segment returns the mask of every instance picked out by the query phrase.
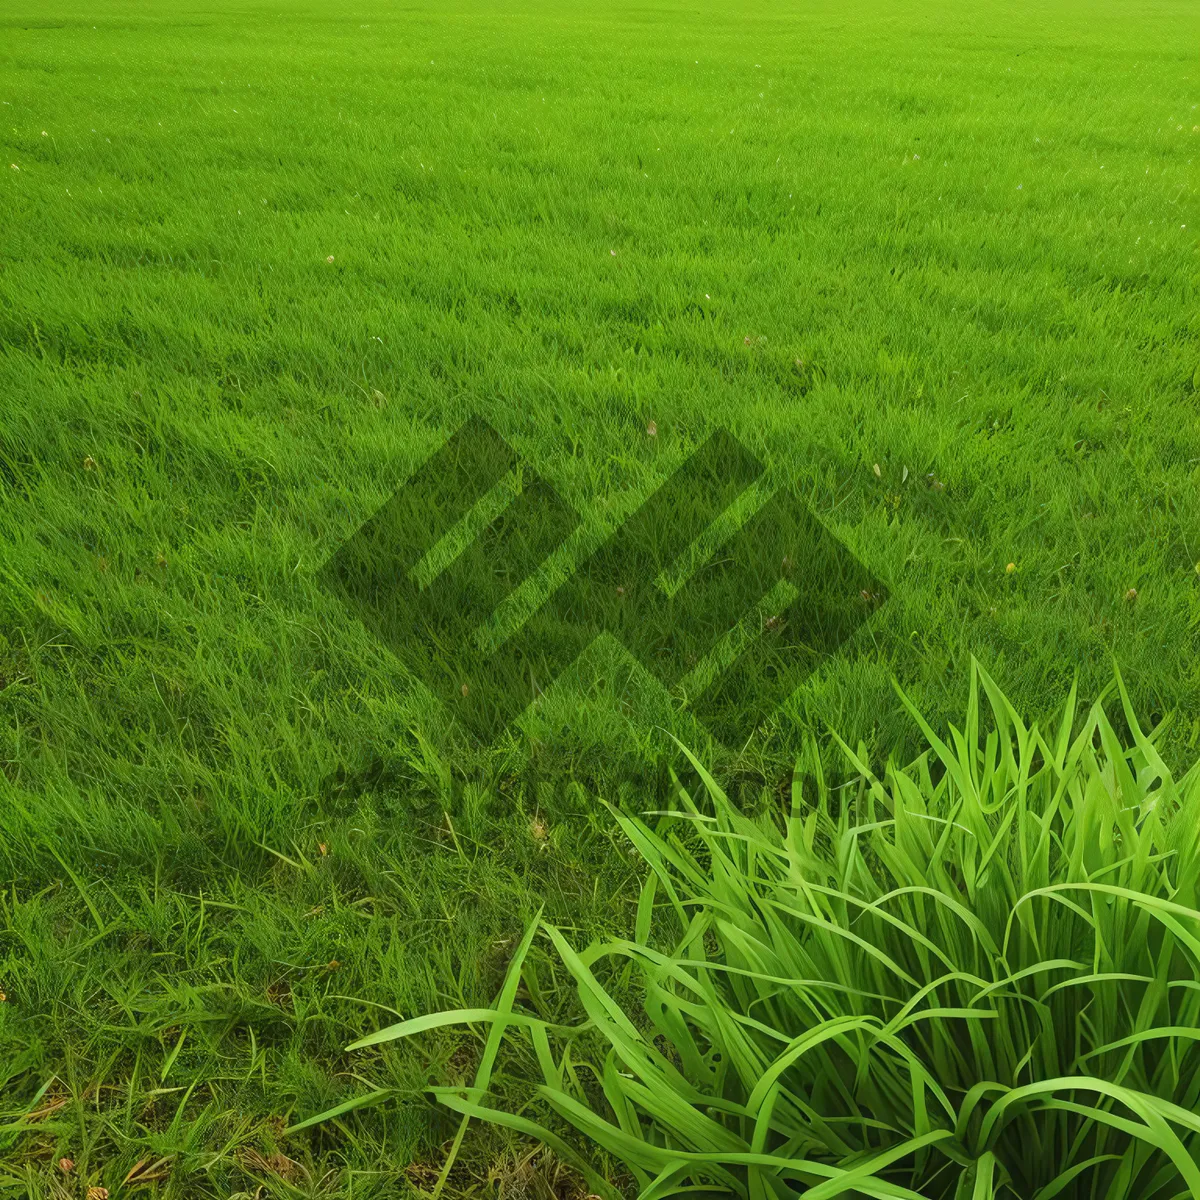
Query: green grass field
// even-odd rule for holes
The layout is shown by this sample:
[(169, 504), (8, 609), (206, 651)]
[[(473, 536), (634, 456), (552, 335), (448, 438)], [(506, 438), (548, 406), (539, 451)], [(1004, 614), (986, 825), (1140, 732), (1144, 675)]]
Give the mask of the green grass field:
[[(962, 709), (972, 653), (1027, 713), (1056, 710), (1076, 673), (1089, 703), (1120, 667), (1144, 724), (1177, 710), (1163, 756), (1178, 769), (1200, 745), (1200, 342), (1196, 253), (1200, 83), (1194, 9), (1183, 1), (958, 5), (865, 0), (741, 6), (287, 4), (16, 3), (0, 14), (0, 982), (0, 1193), (82, 1197), (89, 1186), (174, 1197), (383, 1196), (427, 1185), (455, 1128), (416, 1093), (468, 1075), (481, 1041), (452, 1032), (355, 1056), (342, 1048), (396, 1015), (489, 1001), (535, 909), (578, 934), (629, 928), (641, 871), (593, 797), (630, 787), (652, 808), (674, 731), (741, 797), (765, 796), (828, 723), (878, 761), (916, 746), (893, 677), (937, 727)], [(481, 748), (317, 580), (320, 567), (471, 414), (484, 417), (581, 515), (580, 553), (612, 530), (715, 429), (732, 432), (890, 589), (889, 602), (736, 747), (713, 743), (614, 642), (602, 642), (498, 743)], [(457, 1191), (568, 1189), (517, 1143), (473, 1130), (450, 1185)], [(285, 1137), (284, 1127), (382, 1088), (388, 1101)]]

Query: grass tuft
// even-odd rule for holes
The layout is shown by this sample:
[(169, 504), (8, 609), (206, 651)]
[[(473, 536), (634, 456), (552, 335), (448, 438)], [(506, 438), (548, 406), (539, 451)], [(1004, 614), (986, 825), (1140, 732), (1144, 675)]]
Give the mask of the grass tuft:
[[(1116, 679), (1133, 745), (1124, 747), (1098, 700), (1074, 737), (1076, 692), (1073, 687), (1055, 728), (1028, 727), (988, 674), (973, 662), (967, 720), (944, 741), (900, 692), (929, 743), (920, 758), (877, 779), (859, 753), (836, 738), (861, 779), (856, 792), (836, 798), (820, 779), (813, 795), (798, 794), (783, 825), (741, 814), (697, 761), (708, 802), (679, 789), (677, 807), (652, 824), (612, 810), (649, 867), (633, 938), (596, 941), (580, 954), (553, 924), (535, 922), (572, 980), (586, 1016), (568, 1027), (513, 1008), (441, 1014), (396, 1024), (355, 1045), (374, 1045), (461, 1019), (529, 1041), (540, 1067), (539, 1099), (567, 1126), (629, 1170), (644, 1200), (702, 1189), (755, 1200), (801, 1192), (810, 1200), (856, 1195), (934, 1200), (1073, 1197), (1138, 1200), (1200, 1195), (1200, 910), (1200, 763), (1176, 781), (1155, 746), (1162, 729), (1141, 731), (1119, 672)], [(605, 1190), (605, 1177), (557, 1129), (494, 1106), (483, 1075), (474, 1086), (431, 1089), (446, 1107), (540, 1138)], [(623, 967), (641, 983), (641, 1012), (613, 995)], [(534, 925), (508, 975), (520, 971)], [(993, 718), (985, 729), (981, 687)]]

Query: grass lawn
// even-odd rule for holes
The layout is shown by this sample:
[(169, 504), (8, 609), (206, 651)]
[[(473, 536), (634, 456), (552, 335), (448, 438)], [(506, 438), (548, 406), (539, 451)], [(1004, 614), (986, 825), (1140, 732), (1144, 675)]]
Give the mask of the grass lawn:
[[(878, 761), (916, 748), (893, 676), (938, 728), (961, 712), (974, 653), (1025, 713), (1053, 713), (1078, 670), (1084, 708), (1120, 666), (1144, 725), (1178, 710), (1163, 756), (1179, 768), (1200, 744), (1200, 349), (1196, 254), (1200, 111), (1193, 8), (1182, 0), (914, 5), (868, 0), (776, 5), (599, 5), (163, 4), (13, 0), (0, 17), (0, 1026), (0, 1194), (36, 1197), (145, 1191), (171, 1197), (382, 1196), (428, 1183), (454, 1127), (415, 1094), (425, 1085), (468, 1077), (482, 1042), (451, 1031), (357, 1055), (342, 1048), (388, 1019), (490, 1000), (534, 910), (583, 935), (631, 924), (639, 869), (591, 796), (627, 789), (653, 808), (674, 731), (744, 797), (766, 794), (829, 723)], [(733, 745), (714, 742), (614, 640), (602, 640), (500, 739), (482, 747), (319, 580), (320, 567), (472, 415), (484, 418), (579, 515), (580, 530), (558, 557), (569, 570), (717, 430), (728, 430), (887, 587), (890, 599), (853, 638)], [(494, 1133), (469, 1134), (452, 1190), (560, 1186)], [(285, 1137), (285, 1126), (381, 1088), (387, 1101)]]

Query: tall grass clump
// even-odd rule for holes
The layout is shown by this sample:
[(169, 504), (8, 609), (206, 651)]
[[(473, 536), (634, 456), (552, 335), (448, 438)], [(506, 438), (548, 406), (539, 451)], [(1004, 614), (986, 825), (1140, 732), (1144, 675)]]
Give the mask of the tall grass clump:
[[(631, 1174), (644, 1200), (698, 1190), (758, 1200), (801, 1194), (809, 1200), (844, 1197), (1150, 1200), (1200, 1196), (1200, 913), (1197, 909), (1200, 764), (1175, 781), (1155, 748), (1162, 726), (1143, 734), (1117, 674), (1132, 746), (1125, 747), (1098, 700), (1075, 736), (1077, 689), (1048, 735), (1025, 724), (989, 676), (973, 662), (967, 720), (943, 742), (901, 692), (929, 747), (913, 764), (874, 776), (860, 751), (837, 739), (858, 777), (838, 795), (817, 772), (815, 795), (795, 795), (788, 819), (750, 818), (736, 810), (697, 762), (707, 800), (679, 791), (675, 809), (651, 823), (614, 814), (649, 867), (633, 937), (576, 950), (558, 929), (539, 921), (526, 932), (496, 1007), (407, 1020), (355, 1044), (358, 1049), (458, 1021), (491, 1025), (475, 1087), (432, 1089), (449, 1108), (535, 1136), (583, 1170), (595, 1191), (614, 1192), (582, 1144), (589, 1142)], [(566, 1026), (516, 1006), (527, 951), (540, 932), (569, 973), (587, 1018)], [(504, 1037), (527, 1039), (542, 1078), (536, 1092), (560, 1121), (500, 1110), (487, 1100), (489, 1076)], [(980, 684), (991, 707), (994, 729), (981, 722)], [(617, 995), (641, 995), (637, 1012)]]

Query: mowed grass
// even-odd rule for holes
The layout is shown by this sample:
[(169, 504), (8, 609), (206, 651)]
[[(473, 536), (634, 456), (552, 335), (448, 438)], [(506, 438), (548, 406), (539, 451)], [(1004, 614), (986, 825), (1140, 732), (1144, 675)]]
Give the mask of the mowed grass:
[[(1144, 726), (1178, 709), (1163, 757), (1179, 769), (1200, 740), (1200, 324), (1196, 302), (1197, 73), (1191, 8), (1184, 2), (950, 6), (839, 0), (798, 6), (434, 5), (136, 5), (10, 5), (0, 21), (0, 982), (0, 1185), (15, 1195), (82, 1194), (85, 1184), (179, 1196), (388, 1195), (428, 1183), (452, 1128), (414, 1096), (425, 1083), (468, 1077), (482, 1042), (448, 1034), (364, 1063), (342, 1047), (397, 1014), (490, 1001), (536, 906), (573, 936), (630, 927), (637, 869), (597, 810), (526, 785), (531, 774), (611, 797), (623, 786), (654, 808), (673, 729), (738, 796), (768, 792), (827, 721), (875, 762), (916, 744), (891, 676), (936, 725), (962, 709), (973, 652), (1023, 713), (1056, 711), (1077, 669), (1084, 703), (1108, 683), (1115, 655)], [(888, 604), (775, 713), (749, 711), (745, 742), (712, 744), (613, 642), (603, 643), (496, 746), (478, 747), (316, 578), (327, 558), (473, 413), (489, 421), (581, 515), (581, 553), (613, 529), (716, 428), (729, 429), (890, 589)], [(515, 1148), (470, 1135), (453, 1188), (550, 1187)], [(285, 1126), (380, 1088), (390, 1101), (286, 1137)]]

